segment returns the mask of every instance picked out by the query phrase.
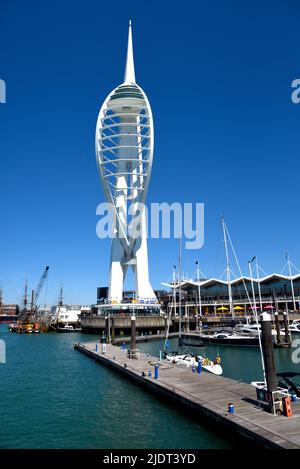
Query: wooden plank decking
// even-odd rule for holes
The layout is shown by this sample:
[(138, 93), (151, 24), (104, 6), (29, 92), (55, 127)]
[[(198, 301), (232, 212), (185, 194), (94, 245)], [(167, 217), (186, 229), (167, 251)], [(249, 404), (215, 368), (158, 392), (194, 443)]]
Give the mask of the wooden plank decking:
[[(162, 395), (172, 401), (188, 408), (208, 418), (216, 423), (237, 432), (242, 436), (257, 443), (264, 447), (271, 448), (300, 449), (300, 402), (292, 404), (293, 413), (292, 417), (278, 416), (271, 415), (257, 405), (255, 388), (249, 384), (218, 376), (205, 372), (200, 374), (195, 373), (189, 368), (174, 365), (161, 361), (159, 368), (159, 379), (154, 379), (154, 364), (159, 362), (158, 358), (145, 354), (140, 354), (140, 359), (127, 359), (127, 350), (123, 350), (119, 347), (107, 344), (105, 356), (101, 352), (101, 343), (97, 344), (99, 352), (95, 351), (96, 343), (74, 344), (75, 348), (130, 379), (152, 392)], [(229, 402), (235, 405), (235, 413), (230, 415), (227, 411)], [(152, 377), (147, 376), (151, 369)], [(141, 376), (143, 371), (147, 377)]]
[[(136, 343), (139, 343), (158, 340), (164, 340), (166, 337), (166, 333), (159, 333), (161, 334), (143, 335), (137, 335), (136, 338)], [(113, 345), (115, 345), (122, 344), (122, 342), (129, 343), (132, 337), (128, 336), (124, 336), (126, 337), (118, 337), (113, 340)], [(174, 332), (176, 333), (170, 333), (168, 334), (168, 338), (174, 338), (179, 336), (178, 332)]]

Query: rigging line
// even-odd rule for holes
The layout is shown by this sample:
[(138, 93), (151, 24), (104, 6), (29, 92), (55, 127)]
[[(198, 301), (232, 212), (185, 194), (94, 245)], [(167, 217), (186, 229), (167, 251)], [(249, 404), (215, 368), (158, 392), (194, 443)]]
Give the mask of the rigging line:
[(223, 278), (225, 282), (224, 275), (225, 277), (226, 271), (226, 267), (222, 272), (220, 278), (220, 280), (223, 280)]
[[(220, 245), (222, 241), (222, 237), (221, 240), (219, 237), (219, 242), (217, 244), (217, 250), (215, 258), (214, 268), (213, 273), (213, 277), (215, 277), (217, 276), (216, 272), (217, 268), (217, 264), (219, 260), (220, 250)], [(220, 224), (219, 227), (219, 234), (220, 236), (221, 229)]]
[[(197, 270), (193, 272), (192, 279), (194, 279), (198, 280), (198, 277), (197, 279), (198, 274)], [(203, 279), (207, 279), (207, 278), (201, 270), (199, 268), (199, 274), (201, 274), (202, 278)]]
[(241, 270), (240, 265), (237, 258), (235, 250), (232, 243), (231, 238), (228, 231), (227, 226), (225, 223), (225, 229), (229, 240), (234, 257), (243, 283), (247, 297), (248, 300), (251, 307), (253, 307), (252, 301), (251, 301), (249, 293)]
[(290, 261), (291, 266), (294, 267), (295, 270), (300, 273), (300, 270)]
[(284, 266), (280, 272), (281, 275), (285, 270), (288, 265), (288, 263), (287, 261), (284, 265)]
[(261, 267), (260, 265), (257, 265), (258, 269), (266, 276), (268, 275)]
[(174, 319), (175, 321), (176, 313), (176, 291), (175, 287), (176, 277), (176, 268), (174, 265), (172, 275), (172, 281), (174, 286), (173, 290), (172, 301), (171, 306), (174, 306), (170, 308), (169, 309), (169, 319), (167, 316), (167, 328), (165, 341), (164, 346), (164, 352), (166, 349), (166, 347), (169, 335), (169, 329), (171, 321), (172, 311), (172, 310), (174, 307)]

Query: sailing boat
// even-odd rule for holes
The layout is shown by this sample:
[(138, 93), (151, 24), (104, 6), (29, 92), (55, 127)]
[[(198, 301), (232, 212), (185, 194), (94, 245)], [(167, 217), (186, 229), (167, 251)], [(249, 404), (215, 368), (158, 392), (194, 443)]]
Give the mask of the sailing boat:
[(166, 351), (169, 346), (169, 330), (171, 321), (172, 313), (172, 309), (174, 312), (174, 317), (175, 319), (176, 311), (176, 286), (175, 288), (176, 282), (176, 267), (174, 264), (173, 269), (172, 279), (173, 287), (173, 299), (171, 307), (169, 309), (169, 316), (167, 316), (167, 326), (166, 335), (163, 352), (165, 356), (166, 355)]
[[(214, 362), (205, 357), (199, 356), (201, 355), (187, 354), (179, 355), (177, 351), (168, 353), (166, 352), (168, 341), (170, 318), (168, 318), (166, 338), (165, 340), (164, 353), (165, 360), (174, 364), (179, 364), (184, 365), (188, 367), (193, 366), (198, 366), (199, 361), (203, 369), (207, 371), (220, 376), (223, 372), (222, 368), (220, 364), (220, 357), (216, 357)], [(179, 251), (179, 262), (178, 277), (179, 299), (179, 347), (182, 347), (184, 344), (182, 336), (181, 317), (181, 302), (182, 298), (181, 291), (181, 260), (182, 256), (181, 252), (182, 248), (182, 238), (180, 238)], [(176, 312), (176, 268), (174, 265), (173, 272), (173, 299), (174, 309)], [(171, 317), (172, 308), (170, 308), (170, 315)]]
[(185, 354), (179, 355), (167, 355), (165, 358), (167, 361), (177, 365), (183, 365), (187, 367), (197, 367), (200, 361), (202, 368), (206, 371), (216, 375), (220, 375), (224, 372), (221, 366), (221, 361), (220, 357), (216, 357), (215, 361), (213, 361), (208, 358), (199, 355), (189, 354)]

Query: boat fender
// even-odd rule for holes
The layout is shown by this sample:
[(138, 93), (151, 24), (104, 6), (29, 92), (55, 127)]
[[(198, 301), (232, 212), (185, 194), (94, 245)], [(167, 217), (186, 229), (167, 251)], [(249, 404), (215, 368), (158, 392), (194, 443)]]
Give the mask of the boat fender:
[(285, 416), (290, 417), (292, 416), (292, 411), (290, 398), (288, 397), (284, 397), (282, 398), (283, 406), (283, 412)]

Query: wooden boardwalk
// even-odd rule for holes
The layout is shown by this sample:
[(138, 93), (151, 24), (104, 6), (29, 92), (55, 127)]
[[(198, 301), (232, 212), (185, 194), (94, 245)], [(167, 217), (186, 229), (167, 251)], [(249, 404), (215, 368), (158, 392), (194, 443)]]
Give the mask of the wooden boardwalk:
[[(73, 344), (75, 348), (130, 379), (152, 392), (166, 397), (169, 401), (186, 408), (215, 422), (219, 428), (226, 427), (246, 438), (264, 447), (269, 448), (300, 449), (300, 402), (292, 403), (293, 417), (277, 416), (271, 415), (257, 405), (256, 392), (254, 386), (227, 378), (218, 376), (205, 372), (198, 374), (192, 372), (191, 368), (184, 367), (167, 363), (147, 354), (140, 354), (140, 359), (127, 359), (127, 350), (123, 350), (119, 347), (107, 344), (105, 355), (101, 353), (101, 343), (97, 344), (98, 352), (94, 351), (97, 345), (93, 342), (84, 344), (80, 343)], [(155, 363), (160, 363), (158, 380), (154, 378), (154, 367)], [(236, 411), (232, 414), (228, 413), (228, 403), (233, 403)], [(152, 377), (148, 376), (148, 371), (152, 371)], [(142, 376), (143, 371), (147, 376)]]
[[(136, 336), (136, 343), (149, 342), (147, 341), (163, 340), (167, 337), (165, 333), (159, 333), (161, 334), (144, 335), (140, 335)], [(125, 336), (127, 337), (118, 337), (113, 340), (113, 345), (123, 344), (121, 343), (123, 342), (128, 343), (132, 340), (130, 336)], [(168, 338), (174, 338), (179, 336), (178, 332), (174, 332), (176, 333), (170, 333), (168, 334)]]

